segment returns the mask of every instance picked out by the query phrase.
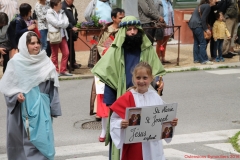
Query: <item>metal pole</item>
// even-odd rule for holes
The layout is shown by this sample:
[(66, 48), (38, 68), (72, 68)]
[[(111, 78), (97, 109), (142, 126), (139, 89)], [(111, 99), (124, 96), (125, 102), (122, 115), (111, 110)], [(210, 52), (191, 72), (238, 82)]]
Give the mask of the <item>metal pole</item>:
[(182, 26), (178, 26), (178, 53), (177, 62), (177, 66), (179, 66), (179, 62), (180, 50), (180, 27)]
[(69, 43), (70, 41), (70, 46), (69, 50), (70, 54), (69, 52), (70, 58), (70, 63), (69, 70), (70, 68), (69, 73), (73, 72), (72, 71), (72, 65), (73, 67), (72, 62), (73, 64), (72, 59), (72, 48), (73, 50), (72, 46), (73, 48), (72, 44), (73, 40), (72, 39), (72, 34), (73, 30), (71, 28), (70, 30), (70, 39)]

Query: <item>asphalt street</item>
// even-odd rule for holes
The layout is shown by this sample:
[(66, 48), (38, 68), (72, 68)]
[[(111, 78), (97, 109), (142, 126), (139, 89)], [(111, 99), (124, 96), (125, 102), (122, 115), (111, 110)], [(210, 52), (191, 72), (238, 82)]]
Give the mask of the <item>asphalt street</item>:
[[(170, 73), (164, 76), (164, 89), (162, 98), (166, 103), (178, 102), (177, 118), (179, 119), (179, 123), (175, 130), (176, 139), (185, 137), (185, 142), (178, 142), (171, 144), (164, 145), (166, 153), (170, 152), (170, 154), (179, 152), (186, 153), (185, 155), (231, 155), (230, 147), (228, 151), (224, 151), (211, 146), (215, 144), (228, 143), (228, 133), (225, 138), (214, 139), (214, 136), (221, 133), (224, 135), (229, 132), (234, 133), (240, 128), (240, 122), (239, 109), (240, 103), (239, 99), (240, 95), (240, 68), (232, 68), (230, 69), (221, 69), (197, 71), (178, 72)], [(53, 123), (54, 127), (55, 141), (55, 145), (60, 148), (64, 146), (81, 147), (77, 145), (90, 145), (90, 148), (99, 146), (100, 150), (87, 151), (82, 153), (77, 152), (72, 152), (68, 154), (57, 153), (56, 160), (70, 159), (77, 158), (86, 160), (92, 156), (101, 157), (105, 160), (108, 154), (108, 147), (104, 147), (103, 143), (98, 142), (98, 137), (101, 130), (87, 130), (80, 127), (82, 123), (95, 120), (94, 116), (89, 116), (89, 102), (92, 79), (82, 79), (80, 80), (72, 80), (60, 81), (60, 86), (59, 90), (63, 116), (54, 119)], [(6, 107), (3, 95), (0, 95), (0, 158), (6, 154)], [(185, 156), (176, 158), (170, 156), (166, 156), (168, 160), (191, 159)], [(191, 141), (191, 136), (202, 137), (197, 141)], [(210, 133), (209, 139), (203, 132)]]

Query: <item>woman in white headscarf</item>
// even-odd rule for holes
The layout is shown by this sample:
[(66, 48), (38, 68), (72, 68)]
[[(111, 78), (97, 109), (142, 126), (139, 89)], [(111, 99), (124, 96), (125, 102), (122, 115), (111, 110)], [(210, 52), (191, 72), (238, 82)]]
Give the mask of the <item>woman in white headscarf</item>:
[(46, 54), (45, 50), (40, 51), (40, 40), (34, 32), (25, 32), (21, 37), (18, 44), (19, 52), (8, 62), (8, 66), (0, 82), (0, 91), (4, 94), (7, 106), (7, 151), (8, 159), (19, 160), (31, 160), (35, 159), (40, 160), (54, 159), (55, 152), (54, 147), (54, 143), (52, 127), (52, 117), (61, 116), (61, 109), (58, 92), (59, 82), (57, 73), (54, 65)]

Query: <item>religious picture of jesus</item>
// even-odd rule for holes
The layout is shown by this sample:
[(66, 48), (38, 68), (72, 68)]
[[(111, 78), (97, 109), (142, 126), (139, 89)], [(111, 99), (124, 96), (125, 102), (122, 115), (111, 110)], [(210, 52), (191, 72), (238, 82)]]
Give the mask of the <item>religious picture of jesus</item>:
[(162, 126), (162, 132), (161, 137), (162, 135), (161, 139), (170, 138), (172, 138), (173, 134), (173, 128), (170, 122), (165, 122), (167, 123), (163, 123)]
[(141, 109), (139, 108), (132, 108), (134, 109), (130, 109), (128, 114), (129, 122), (129, 126), (133, 126), (140, 125), (141, 119)]

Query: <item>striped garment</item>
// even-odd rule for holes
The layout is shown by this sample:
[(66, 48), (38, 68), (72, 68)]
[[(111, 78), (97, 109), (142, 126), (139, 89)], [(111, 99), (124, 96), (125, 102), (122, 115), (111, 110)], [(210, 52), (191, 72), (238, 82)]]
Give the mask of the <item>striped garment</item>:
[(8, 16), (10, 22), (14, 17), (14, 15), (18, 13), (18, 5), (17, 0), (0, 0), (0, 12), (5, 12)]
[(37, 16), (38, 24), (38, 29), (41, 30), (47, 29), (47, 23), (46, 18), (47, 10), (50, 9), (50, 0), (46, 0), (46, 1), (45, 5), (43, 5), (38, 2), (36, 3), (35, 7), (35, 11)]

